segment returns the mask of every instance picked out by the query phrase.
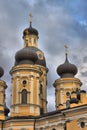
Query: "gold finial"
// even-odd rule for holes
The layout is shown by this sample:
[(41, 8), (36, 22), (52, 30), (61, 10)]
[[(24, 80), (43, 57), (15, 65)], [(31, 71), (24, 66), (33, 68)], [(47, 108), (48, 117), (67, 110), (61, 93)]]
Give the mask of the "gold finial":
[(29, 14), (30, 18), (30, 23), (32, 23), (32, 16), (33, 18), (32, 13)]
[(68, 46), (66, 45), (64, 45), (65, 49), (65, 53), (67, 56), (68, 52)]

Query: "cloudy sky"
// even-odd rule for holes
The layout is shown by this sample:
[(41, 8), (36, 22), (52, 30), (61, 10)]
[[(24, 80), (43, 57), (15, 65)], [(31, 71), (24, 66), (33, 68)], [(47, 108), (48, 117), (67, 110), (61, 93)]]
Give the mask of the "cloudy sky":
[(53, 110), (54, 109), (53, 105), (55, 101), (54, 93), (55, 93), (54, 89), (52, 84), (53, 84), (56, 79), (59, 78), (56, 72), (56, 70), (57, 66), (63, 63), (65, 59), (65, 52), (64, 45), (67, 44), (69, 48), (69, 58), (70, 62), (75, 64), (78, 68), (78, 73), (76, 77), (80, 78), (83, 83), (82, 89), (87, 89), (87, 36), (87, 0), (0, 0), (0, 66), (4, 67), (5, 73), (3, 77), (3, 78), (6, 82), (8, 86), (7, 93), (7, 100), (8, 100), (7, 104), (9, 105), (10, 101), (11, 87), (10, 79), (11, 79), (9, 72), (14, 64), (14, 57), (16, 52), (23, 47), (22, 33), (25, 28), (29, 26), (29, 13), (32, 12), (33, 16), (33, 27), (35, 27), (39, 32), (39, 48), (44, 52), (49, 70), (48, 77), (48, 108), (52, 109)]

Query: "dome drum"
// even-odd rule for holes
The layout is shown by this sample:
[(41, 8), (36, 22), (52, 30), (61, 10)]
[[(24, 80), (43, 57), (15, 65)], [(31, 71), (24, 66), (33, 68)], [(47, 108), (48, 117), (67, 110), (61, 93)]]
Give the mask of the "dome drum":
[(61, 78), (63, 78), (74, 77), (74, 74), (68, 73), (63, 73), (62, 75), (61, 73)]

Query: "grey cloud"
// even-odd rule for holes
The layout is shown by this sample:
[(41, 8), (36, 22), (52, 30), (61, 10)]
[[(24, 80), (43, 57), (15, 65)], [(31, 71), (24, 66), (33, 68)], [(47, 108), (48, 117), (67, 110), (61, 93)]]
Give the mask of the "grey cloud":
[(48, 111), (56, 110), (55, 109), (55, 90), (52, 86), (51, 88), (48, 88), (47, 91), (48, 97), (47, 95), (48, 105)]
[(83, 59), (83, 63), (87, 63), (87, 57), (86, 55)]
[(87, 77), (87, 71), (83, 72), (81, 72), (81, 76), (83, 77)]

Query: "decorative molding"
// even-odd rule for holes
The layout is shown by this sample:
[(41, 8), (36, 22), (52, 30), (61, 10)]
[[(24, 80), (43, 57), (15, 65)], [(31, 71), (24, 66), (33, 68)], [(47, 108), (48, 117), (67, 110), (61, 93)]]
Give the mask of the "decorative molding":
[(40, 107), (40, 105), (36, 104), (26, 103), (28, 104), (17, 104), (11, 105), (11, 108), (17, 106), (31, 106)]

